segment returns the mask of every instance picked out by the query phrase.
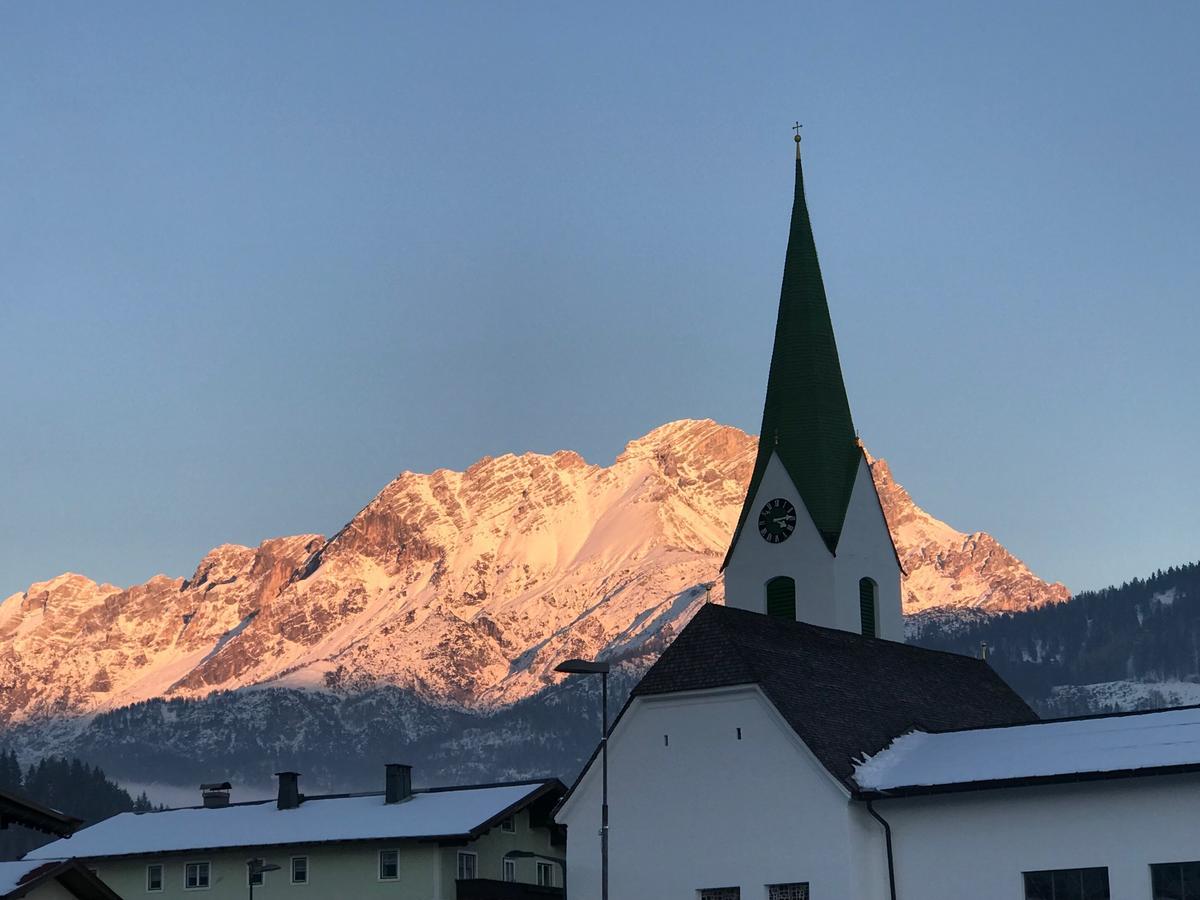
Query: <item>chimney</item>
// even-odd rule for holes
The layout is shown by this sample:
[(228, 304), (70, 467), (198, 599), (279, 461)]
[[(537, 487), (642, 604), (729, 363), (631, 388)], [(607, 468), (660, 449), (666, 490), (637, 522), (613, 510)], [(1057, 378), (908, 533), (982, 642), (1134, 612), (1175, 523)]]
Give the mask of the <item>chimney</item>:
[(979, 659), (987, 661), (989, 657), (989, 649), (987, 641), (980, 641)]
[(221, 808), (229, 805), (231, 785), (228, 781), (218, 783), (207, 783), (201, 784), (200, 789), (202, 793), (203, 807), (208, 808)]
[(298, 785), (299, 773), (286, 771), (275, 773), (279, 780), (278, 791), (277, 808), (282, 810), (298, 808), (304, 796), (299, 793)]
[(392, 763), (385, 766), (385, 804), (394, 804), (409, 800), (412, 796), (412, 786), (411, 777), (412, 769), (410, 765)]

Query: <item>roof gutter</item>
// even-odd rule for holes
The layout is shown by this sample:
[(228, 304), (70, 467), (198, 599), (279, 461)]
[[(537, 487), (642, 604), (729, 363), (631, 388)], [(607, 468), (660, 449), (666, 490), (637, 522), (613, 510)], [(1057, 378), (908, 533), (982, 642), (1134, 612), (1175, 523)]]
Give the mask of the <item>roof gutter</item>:
[(890, 895), (891, 900), (897, 900), (897, 894), (895, 880), (892, 834), (890, 825), (873, 807), (874, 800), (867, 800), (866, 809), (871, 816), (882, 825), (885, 834), (886, 852), (888, 871)]

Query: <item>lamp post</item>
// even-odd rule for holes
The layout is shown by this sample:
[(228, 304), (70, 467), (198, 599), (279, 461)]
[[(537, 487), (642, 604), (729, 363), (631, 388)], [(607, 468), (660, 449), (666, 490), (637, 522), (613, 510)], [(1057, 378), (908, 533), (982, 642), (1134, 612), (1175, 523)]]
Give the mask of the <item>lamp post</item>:
[(607, 744), (608, 736), (607, 694), (607, 682), (610, 666), (607, 662), (570, 659), (556, 666), (555, 671), (570, 674), (602, 675), (602, 735), (601, 739), (602, 779), (601, 842), (601, 900), (608, 900), (608, 855), (609, 833)]
[(565, 858), (550, 856), (529, 851), (517, 850), (510, 850), (504, 854), (504, 859), (511, 859), (530, 858), (541, 859), (558, 864), (562, 872), (563, 886), (563, 900), (567, 900), (567, 863)]
[(262, 858), (253, 858), (247, 861), (249, 899), (253, 900), (254, 892), (254, 877), (270, 871), (277, 871), (281, 868), (279, 865), (265, 862)]

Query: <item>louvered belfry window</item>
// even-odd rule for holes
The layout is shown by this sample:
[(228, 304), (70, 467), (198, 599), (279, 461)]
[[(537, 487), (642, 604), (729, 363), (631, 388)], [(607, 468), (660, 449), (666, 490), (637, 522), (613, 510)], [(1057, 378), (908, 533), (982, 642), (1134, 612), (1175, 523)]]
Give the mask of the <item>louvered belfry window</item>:
[(877, 637), (877, 585), (872, 579), (863, 577), (859, 582), (860, 593), (860, 607), (861, 631), (864, 636)]
[(779, 576), (768, 581), (766, 585), (767, 600), (766, 605), (766, 611), (769, 616), (795, 621), (796, 617), (796, 598), (795, 581), (791, 577)]

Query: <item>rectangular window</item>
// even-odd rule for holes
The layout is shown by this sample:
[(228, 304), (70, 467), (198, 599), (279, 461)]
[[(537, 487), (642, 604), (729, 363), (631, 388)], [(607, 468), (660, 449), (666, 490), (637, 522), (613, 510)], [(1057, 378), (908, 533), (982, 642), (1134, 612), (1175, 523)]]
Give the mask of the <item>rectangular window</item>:
[(398, 850), (381, 850), (379, 853), (379, 880), (397, 880), (399, 876), (398, 869)]
[(501, 822), (501, 831), (507, 833), (515, 833), (515, 820), (513, 816), (509, 816)]
[(477, 878), (477, 857), (475, 853), (459, 851), (457, 855), (457, 878), (461, 880), (472, 879)]
[(740, 900), (740, 887), (723, 887), (721, 888), (714, 888), (702, 889), (698, 891), (699, 900)]
[(1152, 883), (1153, 900), (1200, 900), (1200, 861), (1151, 865)]
[(264, 883), (264, 873), (261, 869), (265, 861), (261, 858), (254, 858), (247, 867), (247, 883), (251, 886), (262, 886)]
[(308, 859), (305, 855), (291, 858), (291, 883), (296, 884), (308, 884)]
[(184, 886), (185, 890), (197, 890), (208, 889), (210, 885), (210, 864), (206, 862), (191, 862), (185, 864), (185, 881)]
[(553, 873), (553, 867), (551, 863), (539, 861), (536, 864), (536, 883), (540, 886), (554, 886)]
[(809, 883), (781, 883), (767, 886), (768, 900), (809, 900)]
[(1037, 871), (1024, 873), (1026, 900), (1110, 900), (1109, 885), (1107, 868), (1093, 868)]
[(503, 859), (503, 880), (507, 882), (517, 882), (516, 859)]
[(147, 865), (146, 876), (146, 890), (149, 892), (161, 892), (164, 890), (163, 885), (163, 866), (160, 864)]

